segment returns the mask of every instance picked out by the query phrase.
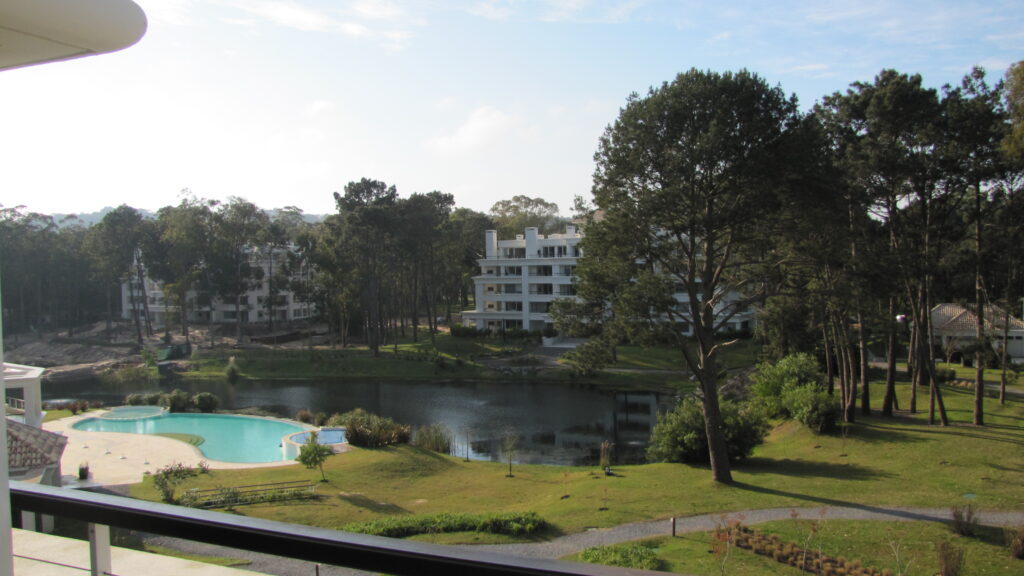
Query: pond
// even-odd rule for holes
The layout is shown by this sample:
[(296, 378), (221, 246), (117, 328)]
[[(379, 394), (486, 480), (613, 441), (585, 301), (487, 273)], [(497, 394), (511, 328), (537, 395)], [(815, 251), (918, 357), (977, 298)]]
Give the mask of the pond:
[(659, 409), (674, 401), (671, 395), (639, 391), (619, 393), (579, 386), (522, 382), (415, 382), (391, 383), (336, 381), (293, 381), (271, 380), (247, 381), (233, 385), (223, 382), (177, 380), (159, 383), (159, 387), (103, 384), (44, 384), (44, 400), (72, 398), (118, 405), (129, 393), (167, 392), (178, 387), (192, 394), (211, 391), (221, 399), (221, 409), (260, 408), (283, 417), (292, 417), (301, 409), (330, 414), (360, 408), (414, 426), (444, 423), (454, 434), (456, 456), (501, 461), (502, 438), (511, 433), (519, 437), (513, 459), (518, 462), (566, 465), (594, 464), (599, 460), (601, 442), (606, 440), (615, 444), (615, 461), (621, 463), (640, 462)]

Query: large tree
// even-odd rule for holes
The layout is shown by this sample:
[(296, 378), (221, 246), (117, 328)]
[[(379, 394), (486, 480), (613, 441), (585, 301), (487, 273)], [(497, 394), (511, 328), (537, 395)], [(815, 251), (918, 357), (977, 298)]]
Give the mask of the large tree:
[(543, 234), (557, 231), (566, 222), (559, 214), (559, 208), (556, 203), (547, 201), (542, 198), (532, 198), (525, 195), (518, 195), (510, 199), (498, 201), (490, 208), (489, 215), (496, 226), (501, 238), (512, 238), (517, 234), (522, 234), (525, 227), (537, 227), (539, 232)]
[[(631, 95), (615, 123), (606, 129), (595, 155), (594, 202), (604, 217), (589, 226), (616, 230), (629, 250), (591, 252), (587, 243), (578, 271), (584, 284), (590, 274), (585, 268), (630, 267), (631, 287), (609, 300), (617, 316), (630, 318), (631, 325), (675, 339), (683, 357), (699, 383), (713, 480), (728, 483), (732, 481), (719, 404), (717, 355), (723, 344), (717, 334), (743, 306), (743, 300), (726, 296), (744, 291), (738, 258), (759, 228), (753, 221), (772, 213), (787, 131), (798, 119), (796, 102), (749, 71), (721, 74), (693, 69), (648, 92), (647, 96)], [(697, 344), (693, 349), (677, 328), (688, 322)], [(679, 290), (686, 296), (678, 303), (673, 295)]]

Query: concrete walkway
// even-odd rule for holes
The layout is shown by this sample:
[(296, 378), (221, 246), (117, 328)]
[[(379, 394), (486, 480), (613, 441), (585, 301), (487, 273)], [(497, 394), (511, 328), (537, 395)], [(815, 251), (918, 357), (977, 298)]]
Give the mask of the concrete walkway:
[[(676, 534), (713, 530), (718, 526), (737, 520), (746, 525), (796, 518), (807, 520), (849, 519), (853, 520), (918, 521), (951, 521), (950, 508), (892, 508), (871, 506), (843, 507), (828, 506), (815, 508), (784, 508), (753, 510), (730, 513), (705, 515), (676, 518)], [(606, 545), (671, 534), (671, 520), (658, 520), (622, 525), (605, 529), (596, 529), (557, 538), (548, 542), (519, 544), (487, 545), (473, 548), (492, 550), (499, 553), (536, 558), (557, 558), (576, 553), (593, 546)], [(1024, 525), (1024, 512), (978, 512), (978, 519), (981, 524), (999, 526)]]

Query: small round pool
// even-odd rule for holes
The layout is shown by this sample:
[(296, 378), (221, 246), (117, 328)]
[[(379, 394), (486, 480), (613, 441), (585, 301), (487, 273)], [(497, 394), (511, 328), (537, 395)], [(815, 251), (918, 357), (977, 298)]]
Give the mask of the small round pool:
[(99, 417), (85, 419), (73, 425), (73, 429), (85, 431), (198, 436), (204, 441), (197, 447), (208, 459), (229, 462), (258, 463), (281, 461), (290, 459), (284, 447), (284, 437), (305, 431), (305, 427), (281, 420), (244, 416), (215, 414), (167, 413), (162, 415), (129, 419), (106, 419)]
[[(347, 442), (345, 435), (345, 428), (324, 428), (317, 431), (317, 443), (321, 445), (329, 445), (336, 452), (344, 449), (339, 447)], [(302, 446), (309, 443), (310, 437), (312, 431), (304, 431), (304, 432), (293, 434), (283, 440), (283, 447), (286, 459), (293, 459), (297, 457), (300, 451)]]
[(110, 411), (98, 417), (106, 420), (130, 420), (160, 416), (166, 412), (165, 408), (158, 406), (150, 406), (123, 406), (112, 408)]

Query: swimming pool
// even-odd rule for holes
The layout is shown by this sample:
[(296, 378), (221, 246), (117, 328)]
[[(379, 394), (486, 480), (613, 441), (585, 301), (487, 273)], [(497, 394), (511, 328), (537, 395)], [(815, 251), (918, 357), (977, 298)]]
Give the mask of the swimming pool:
[(169, 413), (163, 415), (143, 418), (111, 420), (99, 418), (85, 419), (73, 425), (75, 430), (143, 434), (188, 434), (202, 437), (205, 441), (197, 447), (208, 459), (229, 462), (260, 463), (287, 460), (281, 441), (285, 436), (307, 430), (299, 425), (272, 419), (233, 415)]

